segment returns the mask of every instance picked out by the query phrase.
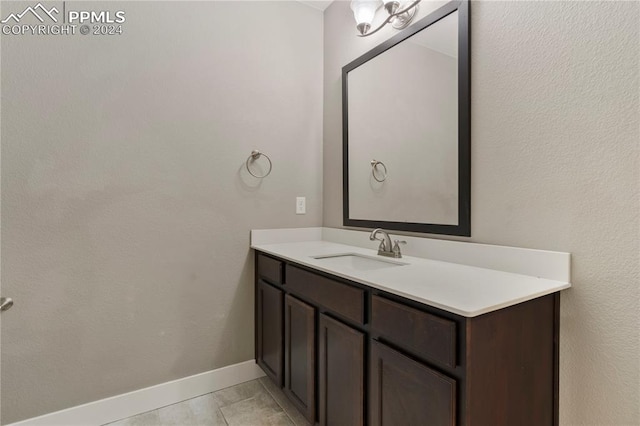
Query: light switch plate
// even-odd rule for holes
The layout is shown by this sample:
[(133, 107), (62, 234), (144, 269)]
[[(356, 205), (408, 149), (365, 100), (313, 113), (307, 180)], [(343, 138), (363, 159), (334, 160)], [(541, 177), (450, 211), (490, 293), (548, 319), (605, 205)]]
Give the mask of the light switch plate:
[(296, 214), (306, 214), (306, 197), (296, 197)]

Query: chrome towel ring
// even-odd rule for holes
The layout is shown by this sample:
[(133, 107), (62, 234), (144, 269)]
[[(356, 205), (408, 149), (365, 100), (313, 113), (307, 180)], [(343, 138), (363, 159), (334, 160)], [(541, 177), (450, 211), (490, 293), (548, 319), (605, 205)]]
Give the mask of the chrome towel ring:
[[(245, 165), (246, 163), (246, 168), (249, 173), (253, 176), (257, 178), (263, 178), (267, 176), (271, 173), (272, 167), (272, 162), (269, 157), (265, 154), (257, 150), (253, 150), (250, 155), (247, 159)], [(262, 155), (267, 159), (268, 163), (268, 168), (267, 172), (263, 175), (257, 175), (252, 172), (250, 168), (250, 163), (251, 163), (259, 159)]]
[[(372, 171), (372, 175), (374, 179), (378, 182), (383, 182), (386, 180), (388, 172), (386, 167), (384, 163), (380, 161), (373, 159), (371, 161)], [(378, 171), (378, 165), (381, 165), (384, 170), (383, 176), (381, 180), (376, 176), (376, 172)]]

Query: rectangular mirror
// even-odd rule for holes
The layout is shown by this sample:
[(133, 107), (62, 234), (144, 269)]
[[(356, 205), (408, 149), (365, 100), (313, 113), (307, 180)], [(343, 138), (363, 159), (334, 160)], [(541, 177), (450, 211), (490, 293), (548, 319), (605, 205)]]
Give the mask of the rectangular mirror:
[(342, 73), (343, 93), (343, 195), (344, 225), (350, 226), (466, 236), (470, 236), (470, 91), (468, 3), (455, 1), (446, 4), (396, 36), (345, 66)]

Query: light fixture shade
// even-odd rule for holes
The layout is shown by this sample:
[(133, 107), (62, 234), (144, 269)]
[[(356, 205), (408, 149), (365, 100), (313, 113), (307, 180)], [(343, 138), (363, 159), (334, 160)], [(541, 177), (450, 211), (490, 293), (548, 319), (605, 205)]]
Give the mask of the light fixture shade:
[(370, 26), (373, 21), (375, 14), (376, 10), (380, 7), (382, 1), (378, 0), (353, 0), (350, 6), (353, 11), (354, 15), (357, 25), (365, 24)]
[(385, 10), (391, 15), (396, 13), (400, 6), (400, 1), (398, 0), (383, 0)]

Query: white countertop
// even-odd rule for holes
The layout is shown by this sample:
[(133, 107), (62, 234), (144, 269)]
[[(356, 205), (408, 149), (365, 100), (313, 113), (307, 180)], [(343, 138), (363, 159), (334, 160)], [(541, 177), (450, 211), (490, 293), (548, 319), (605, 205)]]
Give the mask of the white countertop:
[[(373, 270), (357, 270), (351, 267), (329, 266), (322, 260), (313, 257), (334, 254), (354, 253), (373, 257), (377, 256), (377, 243), (370, 242), (376, 249), (370, 249), (323, 240), (305, 230), (307, 235), (290, 238), (279, 237), (274, 239), (254, 238), (252, 233), (252, 248), (265, 253), (318, 270), (438, 308), (467, 317), (473, 317), (572, 287), (569, 282), (505, 271), (404, 255), (399, 261), (406, 265)], [(543, 252), (547, 254), (569, 255), (567, 253)], [(455, 242), (457, 244), (471, 244), (473, 243)], [(414, 242), (420, 238), (410, 238)], [(506, 248), (498, 246), (485, 246), (490, 247)], [(521, 251), (526, 249), (513, 248)]]

